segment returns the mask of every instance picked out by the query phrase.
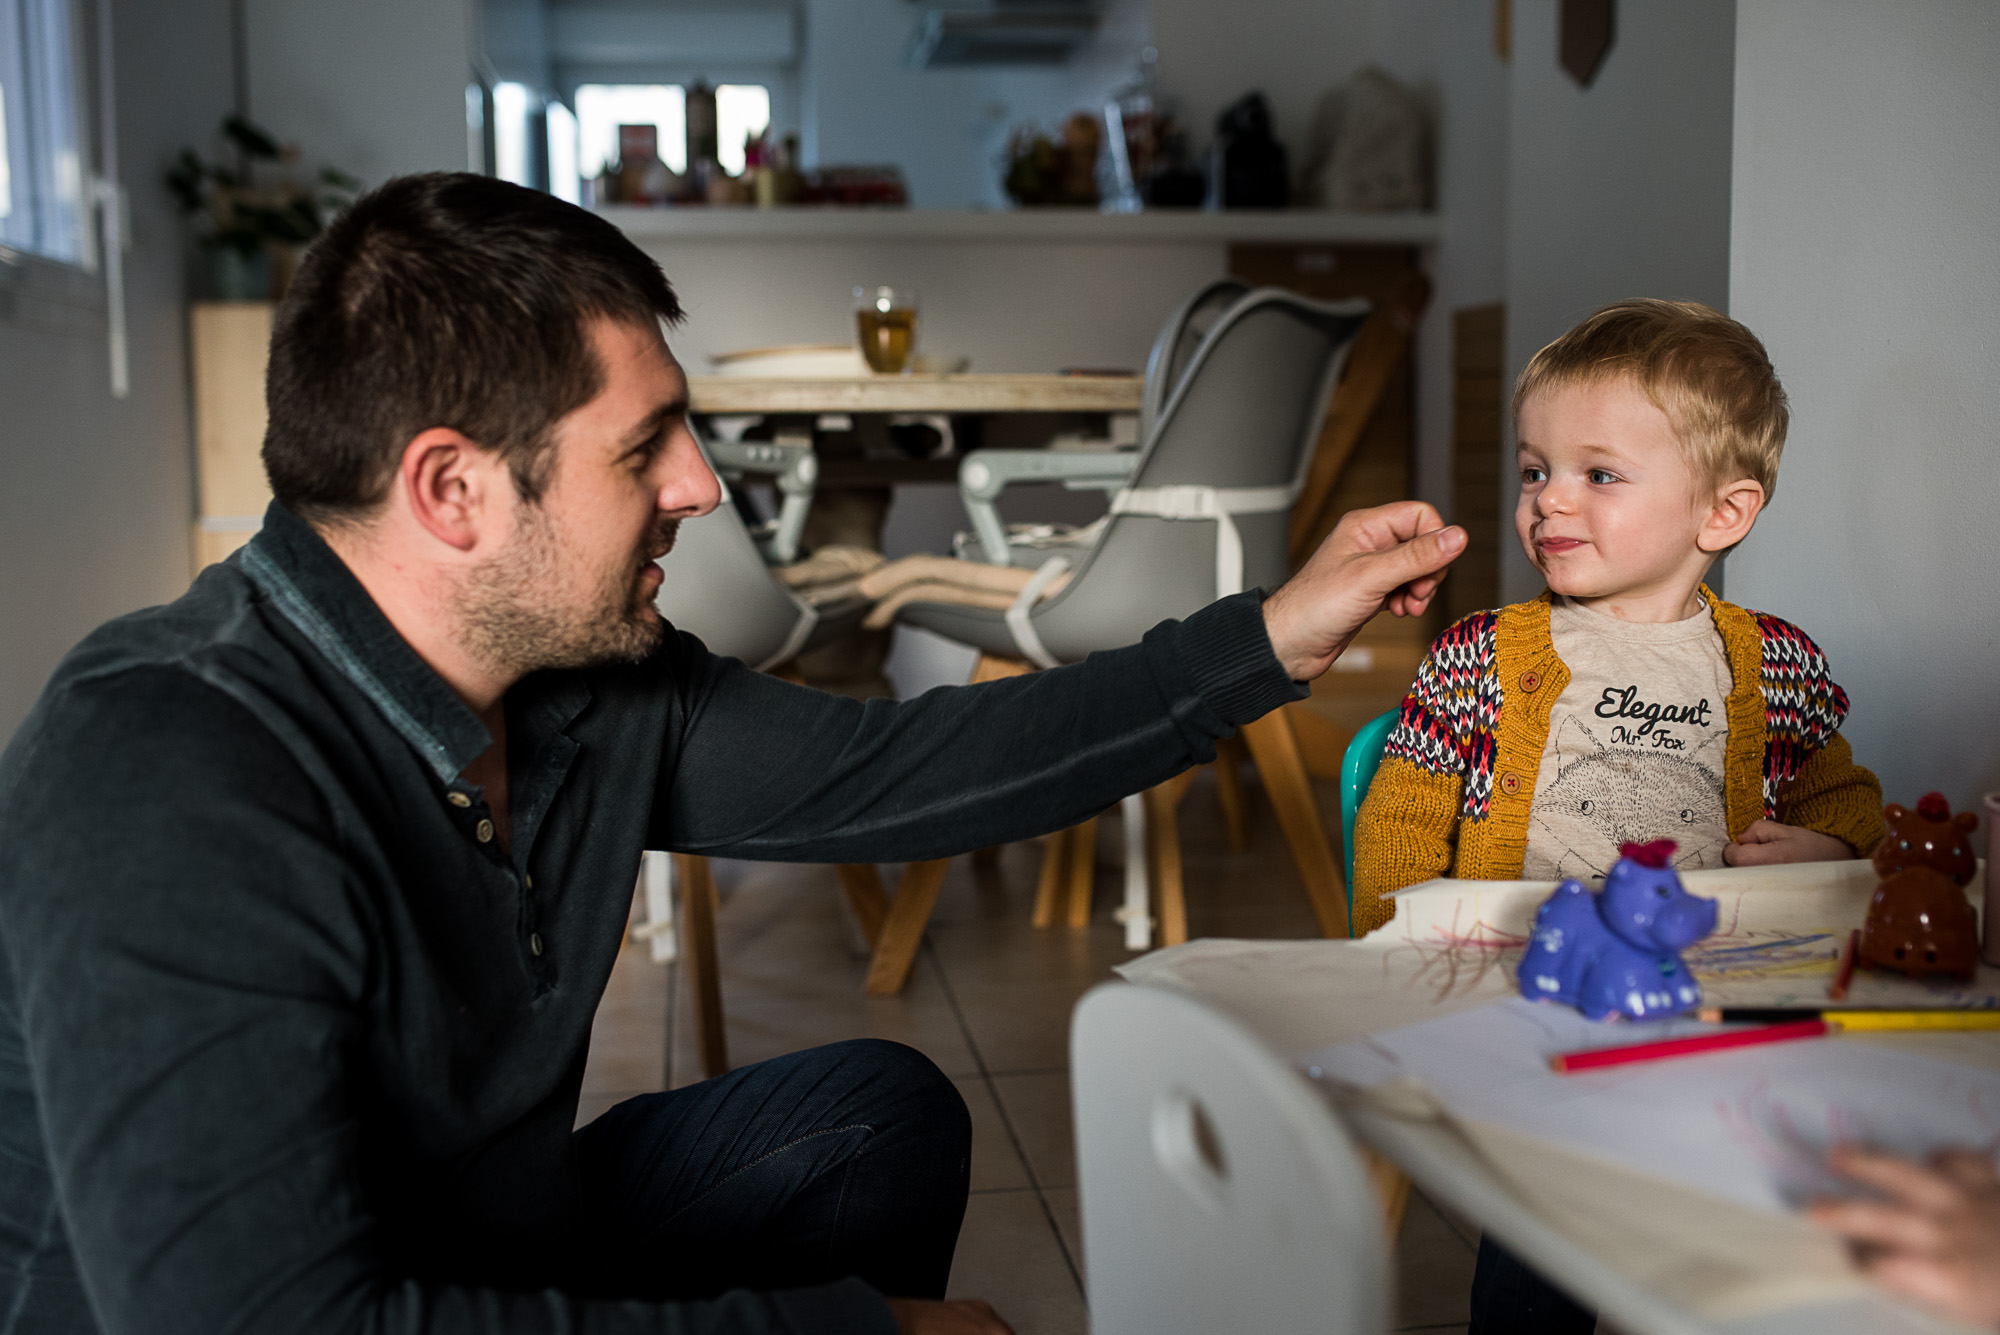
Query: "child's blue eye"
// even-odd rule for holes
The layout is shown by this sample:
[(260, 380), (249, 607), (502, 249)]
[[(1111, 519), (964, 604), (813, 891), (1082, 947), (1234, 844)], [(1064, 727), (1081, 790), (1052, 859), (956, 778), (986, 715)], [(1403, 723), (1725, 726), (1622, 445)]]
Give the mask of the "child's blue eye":
[(1523, 483), (1537, 483), (1545, 480), (1546, 475), (1543, 470), (1535, 467), (1524, 467), (1521, 473)]
[(1595, 485), (1607, 485), (1617, 480), (1615, 476), (1606, 470), (1598, 469), (1591, 469), (1587, 474), (1588, 481)]

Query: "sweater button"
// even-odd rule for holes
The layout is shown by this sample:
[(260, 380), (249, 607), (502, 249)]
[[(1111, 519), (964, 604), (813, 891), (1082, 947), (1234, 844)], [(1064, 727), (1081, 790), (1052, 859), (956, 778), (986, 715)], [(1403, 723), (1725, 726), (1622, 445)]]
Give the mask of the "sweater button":
[(1521, 786), (1520, 776), (1512, 772), (1507, 772), (1500, 777), (1500, 788), (1503, 793), (1510, 796), (1517, 794)]
[(1536, 691), (1542, 682), (1542, 675), (1537, 671), (1532, 669), (1522, 673), (1519, 682), (1521, 689), (1528, 694)]
[(488, 843), (494, 838), (495, 828), (491, 820), (482, 818), (475, 828), (475, 836), (479, 843)]

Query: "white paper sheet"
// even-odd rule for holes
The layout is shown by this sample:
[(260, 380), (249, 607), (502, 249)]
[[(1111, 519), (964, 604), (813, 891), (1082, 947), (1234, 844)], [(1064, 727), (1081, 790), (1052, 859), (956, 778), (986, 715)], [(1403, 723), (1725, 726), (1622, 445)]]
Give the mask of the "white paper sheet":
[(1858, 1142), (1906, 1154), (1921, 1154), (1949, 1144), (2000, 1150), (2000, 1074), (1834, 1036), (1564, 1075), (1549, 1070), (1547, 1059), (1558, 1053), (1672, 1037), (1699, 1027), (1696, 1021), (1595, 1025), (1567, 1007), (1516, 998), (1321, 1049), (1304, 1060), (1320, 1077), (1367, 1089), (1398, 1079), (1418, 1080), (1457, 1116), (1494, 1124), (1766, 1211), (1785, 1213), (1805, 1199), (1844, 1189), (1821, 1166), (1826, 1150), (1838, 1143)]

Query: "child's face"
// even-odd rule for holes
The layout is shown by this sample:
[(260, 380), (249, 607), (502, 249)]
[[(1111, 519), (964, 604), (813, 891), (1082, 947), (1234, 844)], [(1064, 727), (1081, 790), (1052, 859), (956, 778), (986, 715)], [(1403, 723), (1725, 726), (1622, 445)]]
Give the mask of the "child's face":
[(1521, 488), (1515, 523), (1522, 545), (1553, 591), (1586, 603), (1611, 602), (1611, 610), (1630, 619), (1672, 620), (1681, 617), (1713, 555), (1699, 545), (1712, 508), (1665, 416), (1629, 376), (1604, 381), (1556, 386), (1532, 394), (1522, 403), (1517, 430)]

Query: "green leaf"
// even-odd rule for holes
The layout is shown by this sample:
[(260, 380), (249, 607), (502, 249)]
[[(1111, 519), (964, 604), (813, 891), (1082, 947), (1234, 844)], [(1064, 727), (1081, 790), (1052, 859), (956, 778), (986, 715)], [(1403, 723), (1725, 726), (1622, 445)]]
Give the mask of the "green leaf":
[(239, 150), (252, 157), (271, 160), (276, 160), (283, 156), (283, 147), (275, 137), (261, 127), (239, 115), (232, 113), (222, 122), (222, 132)]

